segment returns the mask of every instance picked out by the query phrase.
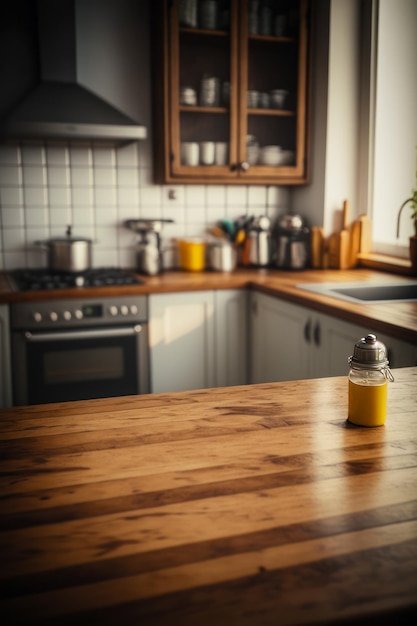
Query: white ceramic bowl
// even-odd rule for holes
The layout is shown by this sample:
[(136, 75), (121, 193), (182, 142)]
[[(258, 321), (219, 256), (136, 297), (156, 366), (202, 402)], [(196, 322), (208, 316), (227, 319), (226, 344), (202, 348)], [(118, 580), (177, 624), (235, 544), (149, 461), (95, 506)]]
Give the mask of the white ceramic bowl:
[(272, 165), (272, 166), (281, 164), (282, 158), (282, 150), (280, 146), (276, 145), (269, 146), (264, 146), (260, 151), (260, 163), (264, 165)]
[(283, 89), (279, 89), (277, 90), (273, 90), (270, 92), (271, 108), (279, 109), (283, 109), (286, 103), (286, 102), (288, 95), (288, 91)]

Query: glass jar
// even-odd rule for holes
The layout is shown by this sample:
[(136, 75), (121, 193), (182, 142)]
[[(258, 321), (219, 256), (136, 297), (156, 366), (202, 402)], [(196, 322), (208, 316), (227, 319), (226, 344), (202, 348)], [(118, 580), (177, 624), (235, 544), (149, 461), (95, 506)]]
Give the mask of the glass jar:
[(385, 345), (377, 340), (376, 335), (369, 334), (355, 344), (354, 353), (349, 359), (351, 367), (348, 377), (348, 422), (362, 426), (371, 427), (385, 425), (387, 409), (388, 381), (393, 381), (394, 379), (388, 365), (387, 353)]

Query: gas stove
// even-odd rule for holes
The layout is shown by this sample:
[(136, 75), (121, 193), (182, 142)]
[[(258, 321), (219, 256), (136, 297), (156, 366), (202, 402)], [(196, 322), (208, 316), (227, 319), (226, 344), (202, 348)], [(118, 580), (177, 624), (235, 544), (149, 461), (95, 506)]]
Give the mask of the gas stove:
[(13, 278), (19, 291), (51, 290), (58, 289), (64, 289), (76, 287), (92, 287), (115, 286), (137, 284), (143, 284), (143, 282), (135, 276), (127, 271), (118, 268), (108, 267), (93, 268), (81, 273), (59, 272), (46, 269), (17, 269), (11, 272)]

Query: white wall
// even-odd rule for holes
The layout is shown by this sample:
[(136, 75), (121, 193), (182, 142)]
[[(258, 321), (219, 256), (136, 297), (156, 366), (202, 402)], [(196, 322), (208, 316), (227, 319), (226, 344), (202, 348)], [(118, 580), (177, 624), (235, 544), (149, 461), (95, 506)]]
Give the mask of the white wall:
[(360, 0), (317, 0), (313, 3), (314, 9), (314, 36), (315, 60), (313, 72), (312, 164), (312, 183), (308, 186), (294, 190), (292, 203), (294, 210), (301, 212), (308, 210), (312, 224), (323, 225), (327, 234), (341, 227), (341, 213), (344, 199), (349, 199), (351, 210), (349, 217), (349, 222), (366, 209), (358, 204), (359, 173), (358, 168), (358, 148), (360, 121)]

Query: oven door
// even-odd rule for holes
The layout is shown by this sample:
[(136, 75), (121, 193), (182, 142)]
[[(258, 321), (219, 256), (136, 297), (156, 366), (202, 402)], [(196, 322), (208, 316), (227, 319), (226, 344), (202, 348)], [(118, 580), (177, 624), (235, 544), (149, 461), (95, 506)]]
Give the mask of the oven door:
[(119, 396), (149, 392), (148, 372), (147, 325), (137, 325), (106, 327), (96, 329), (51, 331), (45, 332), (13, 332), (14, 357), (13, 361), (15, 404), (34, 404)]

